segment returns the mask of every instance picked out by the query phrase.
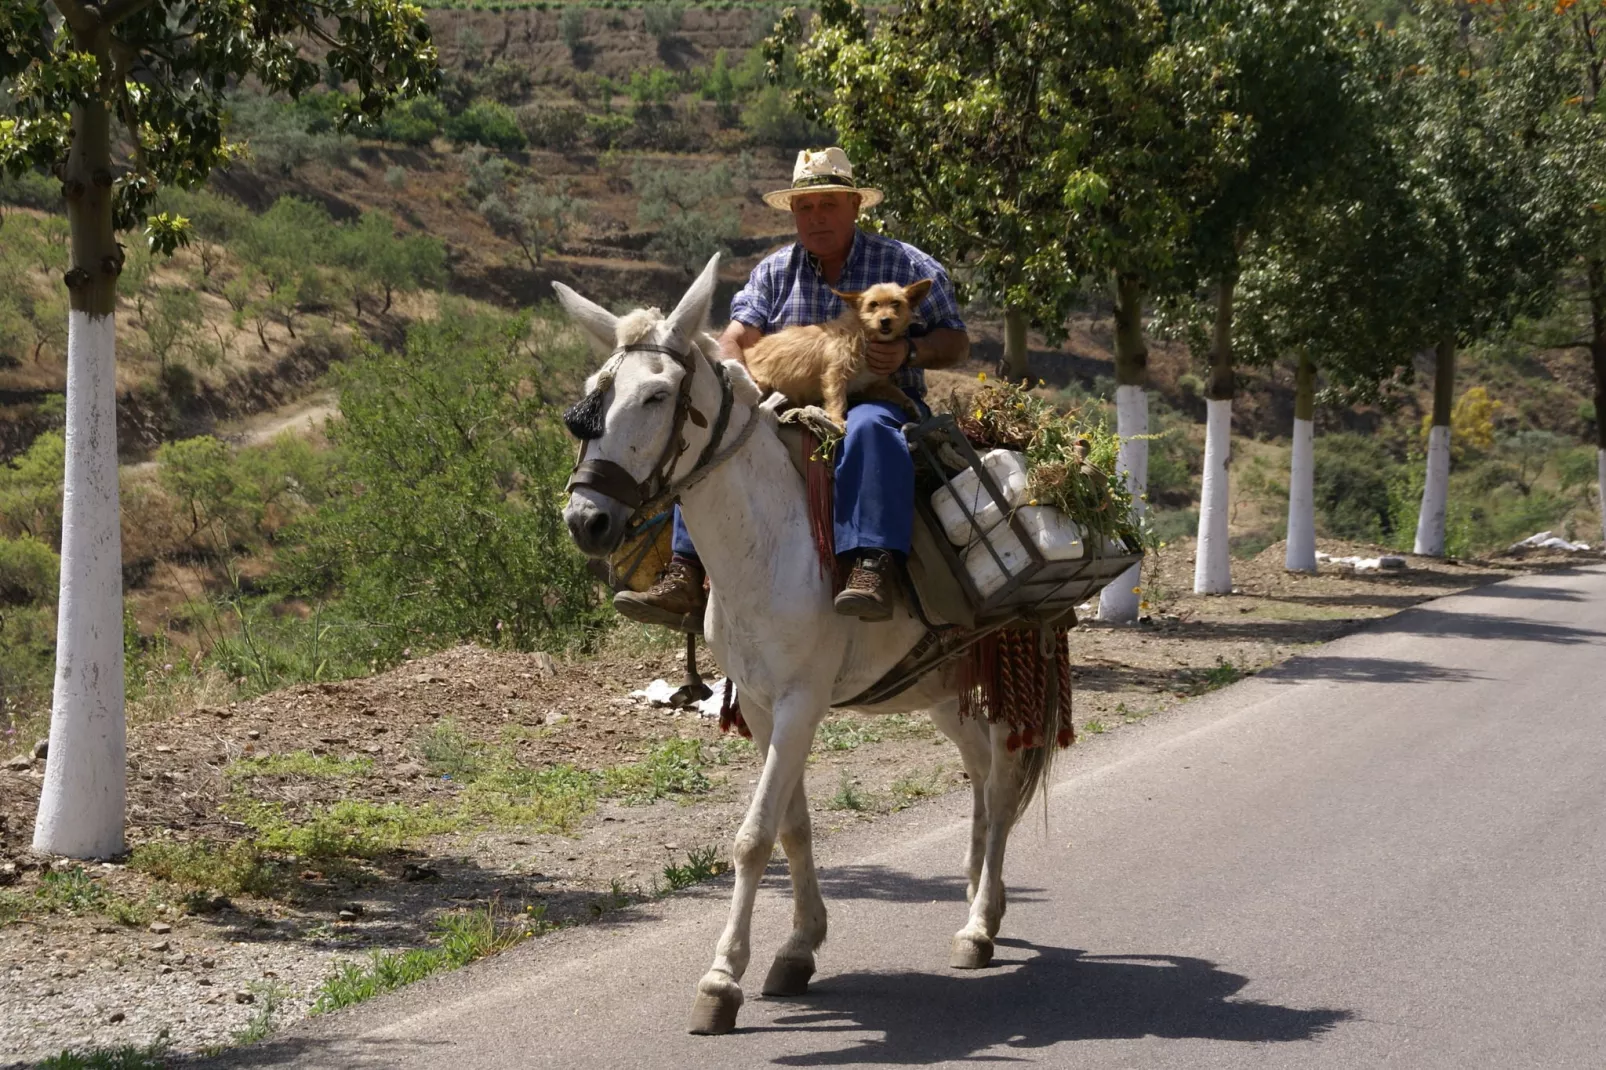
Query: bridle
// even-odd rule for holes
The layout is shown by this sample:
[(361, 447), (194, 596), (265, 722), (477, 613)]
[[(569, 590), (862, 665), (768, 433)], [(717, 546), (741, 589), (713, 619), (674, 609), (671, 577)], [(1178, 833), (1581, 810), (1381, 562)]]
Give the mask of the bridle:
[(626, 354), (650, 351), (671, 357), (684, 371), (677, 397), (671, 429), (663, 450), (647, 477), (638, 483), (622, 465), (607, 459), (587, 459), (586, 454), (590, 439), (584, 439), (565, 490), (588, 487), (632, 509), (626, 540), (635, 533), (639, 520), (653, 518), (689, 487), (697, 483), (744, 444), (758, 420), (750, 418), (732, 443), (719, 451), (733, 407), (733, 386), (722, 363), (702, 357), (712, 368), (721, 387), (721, 399), (710, 437), (689, 473), (675, 481), (671, 475), (689, 447), (682, 434), (687, 421), (700, 428), (709, 427), (708, 419), (691, 402), (691, 390), (695, 375), (696, 357), (656, 343), (638, 342), (616, 348), (605, 364), (594, 389), (564, 416), (572, 431), (581, 420), (575, 414), (586, 404), (600, 409), (600, 398), (611, 386), (613, 372)]

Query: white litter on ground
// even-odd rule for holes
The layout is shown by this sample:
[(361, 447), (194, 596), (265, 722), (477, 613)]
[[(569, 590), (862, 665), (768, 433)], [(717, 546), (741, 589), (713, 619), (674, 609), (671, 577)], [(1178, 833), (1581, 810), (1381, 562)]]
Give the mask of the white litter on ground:
[(1526, 549), (1553, 549), (1568, 552), (1590, 551), (1590, 545), (1582, 542), (1572, 542), (1557, 536), (1551, 531), (1544, 531), (1513, 544), (1509, 550)]
[[(663, 679), (655, 679), (644, 688), (631, 692), (629, 697), (657, 708), (664, 708), (670, 706), (670, 700), (681, 685), (670, 683)], [(694, 705), (700, 717), (713, 719), (719, 716), (726, 689), (730, 682), (725, 678), (720, 678), (709, 685), (712, 692), (710, 697)]]
[(1399, 570), (1409, 567), (1406, 559), (1397, 555), (1383, 555), (1373, 558), (1355, 556), (1335, 557), (1318, 551), (1315, 556), (1318, 562), (1334, 565), (1341, 570), (1352, 570), (1356, 572), (1366, 572), (1382, 570)]

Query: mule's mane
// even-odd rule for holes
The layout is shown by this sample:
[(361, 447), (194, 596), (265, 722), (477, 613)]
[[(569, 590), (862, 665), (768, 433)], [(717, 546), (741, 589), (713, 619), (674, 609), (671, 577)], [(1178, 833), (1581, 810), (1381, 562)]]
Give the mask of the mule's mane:
[[(647, 340), (654, 329), (667, 318), (656, 306), (636, 309), (618, 318), (615, 331), (616, 346), (621, 348)], [(719, 358), (717, 343), (706, 331), (698, 331), (693, 338), (693, 345), (703, 355), (713, 361)]]

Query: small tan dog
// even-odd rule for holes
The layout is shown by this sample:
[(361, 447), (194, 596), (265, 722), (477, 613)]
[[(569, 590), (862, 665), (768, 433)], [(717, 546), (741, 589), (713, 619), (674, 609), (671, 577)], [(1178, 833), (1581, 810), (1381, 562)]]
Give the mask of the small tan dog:
[(779, 392), (795, 404), (821, 404), (838, 426), (845, 426), (848, 397), (906, 405), (907, 397), (887, 378), (867, 369), (866, 341), (893, 341), (906, 335), (914, 310), (929, 292), (933, 280), (925, 278), (906, 287), (884, 282), (857, 293), (834, 291), (844, 304), (843, 312), (834, 320), (823, 324), (791, 327), (766, 336), (745, 351), (745, 363), (756, 382), (764, 389)]

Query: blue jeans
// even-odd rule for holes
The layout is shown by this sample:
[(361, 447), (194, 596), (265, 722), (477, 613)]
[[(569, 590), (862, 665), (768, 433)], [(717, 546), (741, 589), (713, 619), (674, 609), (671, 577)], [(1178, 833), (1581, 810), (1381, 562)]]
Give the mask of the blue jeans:
[[(903, 409), (888, 402), (863, 402), (848, 409), (844, 441), (839, 450), (835, 474), (834, 501), (834, 544), (837, 554), (868, 550), (885, 550), (908, 555), (913, 525), (914, 468), (901, 427), (909, 418)], [(698, 555), (676, 506), (674, 518), (673, 550), (676, 555), (693, 558)], [(927, 412), (923, 402), (916, 401)]]

